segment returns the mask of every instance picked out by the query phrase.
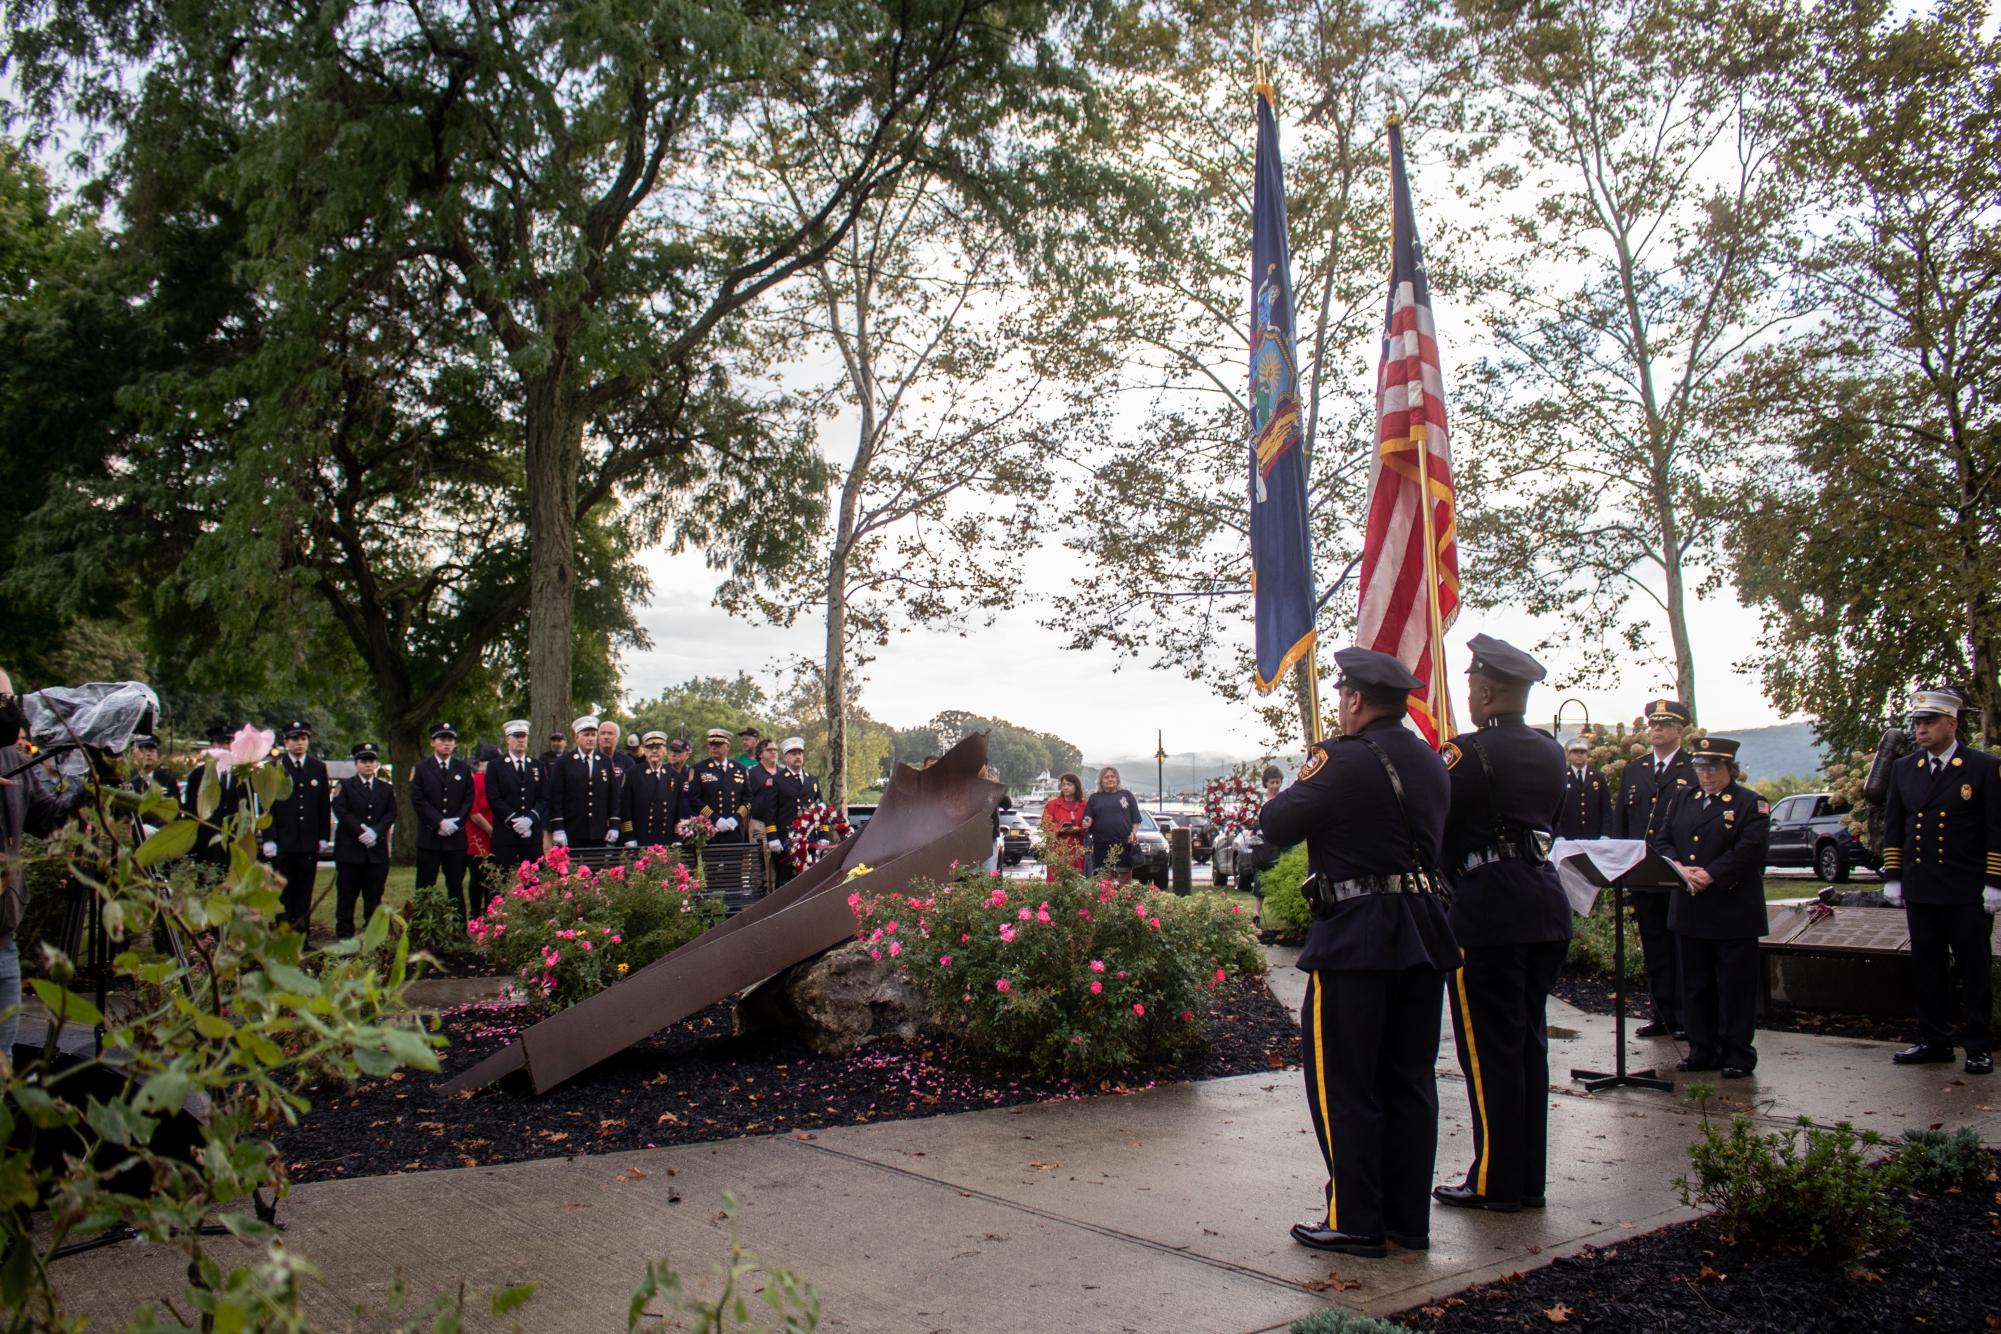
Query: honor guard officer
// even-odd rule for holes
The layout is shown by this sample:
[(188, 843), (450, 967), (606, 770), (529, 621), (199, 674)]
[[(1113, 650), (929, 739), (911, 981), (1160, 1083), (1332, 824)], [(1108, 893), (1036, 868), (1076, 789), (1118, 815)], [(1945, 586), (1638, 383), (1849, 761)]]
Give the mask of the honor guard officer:
[[(1674, 793), (1697, 786), (1689, 754), (1680, 743), (1691, 718), (1689, 710), (1679, 702), (1662, 699), (1648, 703), (1646, 717), (1651, 753), (1628, 762), (1621, 775), (1621, 789), (1612, 819), (1612, 836), (1649, 842), (1660, 830)], [(1666, 891), (1630, 890), (1628, 896), (1641, 937), (1652, 1010), (1651, 1022), (1635, 1031), (1638, 1037), (1684, 1036), (1684, 1018), (1680, 1004), (1681, 984), (1676, 937), (1667, 924), (1670, 895)]]
[(679, 824), (695, 813), (695, 808), (688, 802), (693, 773), (690, 763), (690, 743), (684, 738), (676, 737), (669, 740), (667, 748), (667, 771), (676, 790), (679, 805), (674, 836), (668, 841), (670, 847), (680, 844)]
[(674, 840), (676, 825), (681, 817), (681, 802), (686, 782), (670, 770), (665, 762), (667, 738), (663, 731), (648, 731), (641, 739), (642, 767), (628, 776), (623, 789), (621, 825), (624, 841), (629, 846), (649, 847), (670, 845)]
[(290, 793), (270, 806), (271, 822), (263, 834), (263, 856), (286, 882), (282, 891), (282, 919), (304, 935), (308, 931), (319, 856), (332, 848), (331, 780), (324, 762), (307, 754), (311, 728), (302, 720), (293, 720), (283, 730), (283, 753), (277, 762), (290, 782)]
[(412, 806), (417, 819), (415, 888), (420, 890), (437, 882), (441, 870), (449, 897), (462, 923), (469, 917), (465, 883), (468, 859), (465, 825), (475, 801), (471, 767), (454, 756), (458, 733), (450, 723), (439, 723), (431, 732), (432, 758), (418, 763), (410, 781)]
[[(254, 799), (246, 784), (239, 781), (228, 764), (205, 763), (190, 774), (182, 792), (184, 812), (199, 819), (203, 787), (211, 782), (217, 784), (219, 796), (215, 807), (198, 830), (191, 854), (195, 862), (225, 868), (229, 865), (229, 846), (217, 837), (217, 831), (224, 828), (248, 797)], [(228, 747), (233, 734), (227, 725), (215, 725), (207, 730), (206, 737), (212, 747)]]
[[(772, 833), (788, 847), (793, 823), (805, 808), (821, 801), (821, 790), (818, 778), (804, 770), (804, 739), (793, 735), (782, 742), (782, 767), (773, 784), (774, 805), (771, 822)], [(784, 884), (796, 874), (790, 859), (782, 848), (773, 851), (777, 864), (777, 883)]]
[(181, 793), (179, 782), (172, 771), (159, 763), (160, 744), (157, 737), (150, 735), (138, 735), (132, 741), (133, 754), (132, 775), (127, 784), (132, 791), (143, 794), (157, 786), (169, 798), (179, 801)]
[(1445, 866), (1453, 884), (1450, 923), (1464, 962), (1448, 988), (1456, 1046), (1471, 1105), (1474, 1158), (1463, 1184), (1438, 1186), (1432, 1195), (1444, 1205), (1510, 1212), (1544, 1203), (1548, 1095), (1547, 998), (1568, 953), (1573, 913), (1548, 857), (1553, 814), (1564, 791), (1564, 752), (1552, 737), (1524, 722), (1529, 691), (1547, 672), (1532, 656), (1500, 640), (1479, 634), (1469, 642), (1468, 709), (1477, 730), (1455, 736), (1440, 751), (1451, 777), (1451, 807), (1444, 839)]
[(1571, 738), (1565, 747), (1566, 771), (1564, 790), (1556, 833), (1567, 839), (1597, 839), (1605, 836), (1609, 820), (1609, 787), (1602, 775), (1588, 765), (1589, 743), (1583, 735)]
[(572, 726), (577, 748), (555, 765), (549, 785), (549, 824), (552, 840), (559, 846), (589, 848), (615, 845), (620, 835), (617, 803), (619, 784), (614, 761), (597, 753), (600, 730), (599, 719), (591, 714), (577, 718)]
[(1760, 794), (1734, 781), (1738, 741), (1710, 736), (1697, 744), (1692, 755), (1697, 785), (1676, 792), (1649, 846), (1681, 867), (1688, 884), (1670, 891), (1670, 924), (1680, 942), (1683, 1020), (1688, 1034), (1689, 1054), (1678, 1066), (1684, 1072), (1720, 1070), (1724, 1078), (1747, 1078), (1755, 1068), (1754, 1021), (1759, 995), (1759, 941), (1768, 929), (1762, 874), (1768, 840), (1769, 805)]
[(747, 770), (728, 757), (729, 734), (722, 728), (710, 728), (706, 736), (708, 758), (695, 766), (691, 779), (688, 799), (694, 813), (710, 819), (717, 832), (709, 842), (716, 844), (747, 842), (748, 836), (744, 823), (748, 819), (749, 785)]
[(1303, 888), (1315, 918), (1296, 966), (1309, 974), (1302, 1021), (1309, 1114), (1329, 1172), (1324, 1214), (1291, 1228), (1294, 1241), (1314, 1249), (1377, 1257), (1386, 1255), (1386, 1239), (1417, 1250), (1426, 1247), (1438, 1123), (1435, 1074), (1444, 981), (1460, 961), (1437, 868), (1451, 791), (1441, 758), (1403, 723), (1416, 678), (1389, 655), (1350, 647), (1337, 653), (1340, 737), (1317, 743), (1294, 784), (1263, 804), (1259, 820), (1265, 837), (1283, 845), (1306, 842), (1311, 873)]
[(335, 934), (338, 939), (350, 939), (355, 933), (355, 906), (360, 900), (364, 925), (381, 905), (389, 864), (391, 834), (398, 812), (392, 783), (378, 775), (379, 753), (372, 743), (356, 744), (350, 751), (357, 773), (339, 784), (331, 805), (336, 818), (334, 855), (336, 880)]
[(1956, 965), (1962, 992), (1961, 1038), (1967, 1074), (1992, 1073), (1991, 916), (2001, 908), (2001, 759), (1958, 742), (1959, 713), (1966, 705), (1958, 692), (1936, 689), (1918, 692), (1911, 708), (1911, 725), (1919, 749), (1895, 762), (1885, 809), (1883, 867), (1885, 899), (1907, 911), (1921, 1040), (1892, 1058), (1898, 1065), (1952, 1061), (1952, 965)]
[(530, 726), (526, 720), (516, 719), (503, 724), (504, 753), (489, 760), (485, 770), (485, 792), (492, 815), (491, 856), (500, 866), (510, 869), (541, 857), (542, 839), (548, 816), (545, 802), (543, 765), (526, 755)]

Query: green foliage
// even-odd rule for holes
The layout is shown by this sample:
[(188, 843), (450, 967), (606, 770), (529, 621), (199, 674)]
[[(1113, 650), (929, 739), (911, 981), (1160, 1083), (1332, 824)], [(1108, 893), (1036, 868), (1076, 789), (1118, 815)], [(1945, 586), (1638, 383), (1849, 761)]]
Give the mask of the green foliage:
[[(1082, 769), (1082, 751), (1060, 736), (1019, 727), (1000, 719), (961, 710), (943, 710), (922, 727), (897, 730), (894, 735), (894, 762), (916, 766), (928, 755), (941, 753), (941, 735), (961, 739), (975, 731), (988, 731), (989, 760), (1005, 785), (1017, 793), (1025, 791), (1043, 771), (1055, 777)], [(1086, 792), (1096, 791), (1096, 775), (1082, 775)]]
[[(698, 1298), (688, 1291), (668, 1260), (650, 1262), (629, 1303), (628, 1331), (642, 1327), (686, 1329), (698, 1334), (741, 1334), (769, 1329), (776, 1334), (804, 1334), (817, 1328), (821, 1315), (821, 1300), (811, 1284), (790, 1271), (766, 1264), (746, 1249), (741, 1240), (738, 1202), (731, 1192), (723, 1192), (722, 1209), (730, 1223), (730, 1251), (728, 1263), (714, 1267), (720, 1288), (714, 1300)], [(754, 1308), (747, 1291), (762, 1286), (762, 1302), (774, 1324), (764, 1325), (765, 1312)], [(663, 1312), (650, 1309), (657, 1300), (666, 1304)]]
[(1396, 1321), (1354, 1314), (1329, 1306), (1292, 1322), (1287, 1334), (1415, 1334), (1411, 1327)]
[(1311, 924), (1311, 909), (1300, 890), (1308, 872), (1307, 848), (1303, 844), (1286, 850), (1275, 864), (1261, 873), (1258, 879), (1263, 895), (1263, 919), (1266, 926), (1287, 938), (1303, 936)]
[(1700, 1083), (1689, 1086), (1689, 1097), (1702, 1105), (1702, 1137), (1689, 1147), (1694, 1176), (1675, 1179), (1684, 1204), (1707, 1207), (1719, 1218), (1726, 1241), (1765, 1251), (1798, 1255), (1813, 1262), (1838, 1266), (1878, 1248), (1906, 1226), (1899, 1198), (1905, 1182), (1898, 1163), (1872, 1164), (1863, 1152), (1884, 1142), (1874, 1131), (1857, 1132), (1847, 1121), (1826, 1129), (1801, 1116), (1797, 1128), (1760, 1134), (1749, 1115), (1733, 1115), (1726, 1130), (1719, 1130), (1707, 1112), (1713, 1087)]
[[(1573, 915), (1573, 933), (1567, 957), (1567, 966), (1596, 976), (1609, 978), (1614, 975), (1616, 923), (1613, 914), (1614, 897), (1607, 893), (1600, 895), (1591, 915)], [(1627, 908), (1624, 938), (1625, 982), (1630, 983), (1643, 981), (1645, 977), (1644, 949), (1630, 903)]]
[[(179, 807), (160, 794), (88, 788), (82, 794), (91, 818), (64, 826), (31, 855), (37, 878), (54, 865), (98, 901), (113, 954), (109, 989), (123, 1000), (108, 1018), (102, 1056), (59, 1068), (44, 1056), (0, 1070), (0, 1195), (0, 1304), (17, 1328), (68, 1328), (48, 1266), (52, 1250), (79, 1236), (120, 1222), (177, 1248), (186, 1258), (187, 1289), (173, 1297), (176, 1326), (191, 1312), (212, 1328), (304, 1329), (298, 1298), (308, 1261), (248, 1214), (224, 1214), (235, 1240), (212, 1252), (196, 1226), (255, 1191), (285, 1193), (283, 1166), (268, 1143), (272, 1130), (309, 1110), (305, 1088), (404, 1069), (437, 1070), (436, 1039), (407, 1013), (408, 944), (385, 911), (368, 922), (361, 952), (313, 952), (302, 936), (278, 924), (280, 899), (272, 873), (255, 859), (259, 820), (246, 808), (218, 833), (230, 863), (220, 876), (176, 868), (174, 889), (148, 874), (127, 832), (135, 815), (172, 828)], [(38, 947), (42, 974), (28, 983), (62, 1027), (100, 1021), (71, 958), (45, 937)], [(165, 1152), (161, 1128), (192, 1097), (207, 1101), (202, 1150), (191, 1163)], [(187, 945), (186, 965), (137, 945), (162, 917)], [(283, 793), (281, 770), (243, 771), (265, 805)], [(95, 1069), (120, 1078), (116, 1094), (82, 1093), (78, 1074)], [(61, 1158), (31, 1148), (36, 1138), (66, 1147)], [(35, 1225), (26, 1206), (45, 1201), (47, 1222)], [(20, 1117), (32, 1123), (36, 1135), (15, 1134)]]
[(597, 871), (571, 864), (567, 851), (558, 847), (534, 864), (467, 926), (472, 943), (505, 972), (521, 977), (527, 992), (551, 1011), (576, 1004), (691, 940), (722, 920), (722, 904), (700, 896), (700, 887), (674, 852), (653, 847), (622, 864)]
[(1929, 1193), (1976, 1189), (1989, 1181), (1995, 1171), (1993, 1159), (1977, 1131), (1963, 1126), (1950, 1131), (1926, 1128), (1906, 1128), (1897, 1153), (1897, 1161), (1910, 1188)]
[(468, 948), (467, 936), (459, 921), (458, 913), (442, 884), (436, 882), (416, 889), (409, 902), (406, 915), (407, 927), (413, 948), (444, 958), (463, 952)]
[(741, 671), (733, 679), (718, 676), (698, 677), (664, 689), (656, 696), (632, 705), (630, 730), (659, 730), (691, 741), (691, 763), (703, 759), (702, 738), (708, 729), (721, 726), (731, 734), (731, 754), (739, 750), (736, 734), (744, 725), (756, 725), (764, 735), (772, 735), (778, 718), (765, 689)]
[(1789, 775), (1767, 778), (1756, 778), (1747, 775), (1742, 781), (1770, 803), (1775, 804), (1784, 798), (1807, 793), (1820, 793), (1828, 790), (1827, 780), (1824, 775)]
[(1212, 894), (1180, 898), (1138, 886), (1092, 881), (1063, 866), (1052, 883), (1008, 883), (972, 868), (945, 885), (919, 884), (902, 893), (849, 896), (861, 939), (877, 957), (896, 959), (926, 1001), (934, 1019), (959, 1028), (970, 1042), (1007, 1061), (1085, 1077), (1140, 1063), (1168, 1061), (1201, 1040), (1202, 1021), (1225, 986), (1263, 975), (1264, 960), (1241, 909)]

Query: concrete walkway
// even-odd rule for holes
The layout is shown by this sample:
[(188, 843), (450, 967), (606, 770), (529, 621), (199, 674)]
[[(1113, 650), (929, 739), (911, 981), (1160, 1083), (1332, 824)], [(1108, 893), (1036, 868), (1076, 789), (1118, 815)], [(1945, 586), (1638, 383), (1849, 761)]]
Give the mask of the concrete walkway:
[[(1626, 1090), (1585, 1097), (1564, 1084), (1552, 1099), (1550, 1208), (1507, 1216), (1434, 1209), (1431, 1250), (1372, 1261), (1314, 1254), (1289, 1242), (1287, 1225), (1316, 1211), (1322, 1178), (1295, 1069), (1081, 1101), (611, 1155), (302, 1185), (283, 1206), (289, 1241), (324, 1273), (308, 1303), (324, 1329), (377, 1328), (390, 1281), (400, 1275), (420, 1298), (466, 1283), (479, 1329), (487, 1290), (532, 1279), (540, 1291), (516, 1318), (525, 1330), (621, 1329), (630, 1293), (648, 1259), (669, 1257), (699, 1291), (728, 1248), (720, 1194), (738, 1196), (747, 1246), (814, 1283), (825, 1304), (825, 1328), (874, 1331), (1256, 1331), (1276, 1329), (1331, 1302), (1366, 1313), (1393, 1313), (1466, 1286), (1688, 1217), (1672, 1188), (1700, 1122), (1681, 1096)], [(1764, 1033), (1759, 1079), (1723, 1086), (1734, 1106), (1782, 1125), (1801, 1112), (1896, 1134), (1909, 1124), (1973, 1124), (1991, 1144), (2001, 1139), (2001, 1082), (1960, 1078), (1955, 1067), (1892, 1068), (1887, 1044)], [(136, 1242), (65, 1262), (58, 1276), (75, 1310), (117, 1325), (136, 1302), (178, 1290), (182, 1262), (171, 1249)], [(1554, 1071), (1610, 1062), (1610, 1021), (1552, 1003)], [(1457, 1180), (1467, 1161), (1468, 1112), (1448, 1038), (1441, 1073), (1440, 1179)], [(1636, 1054), (1672, 1067), (1672, 1043), (1632, 1043)], [(1296, 1006), (1300, 975), (1278, 968), (1273, 988)]]

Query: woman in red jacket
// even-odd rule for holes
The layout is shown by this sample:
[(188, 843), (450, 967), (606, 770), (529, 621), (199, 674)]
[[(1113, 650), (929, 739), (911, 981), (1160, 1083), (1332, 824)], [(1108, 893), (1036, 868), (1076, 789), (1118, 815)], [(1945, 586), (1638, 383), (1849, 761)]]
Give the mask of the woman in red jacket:
[(1064, 773), (1059, 782), (1059, 793), (1045, 804), (1039, 828), (1045, 845), (1046, 880), (1056, 880), (1056, 865), (1067, 860), (1075, 870), (1083, 870), (1084, 847), (1081, 823), (1085, 808), (1085, 796), (1081, 780), (1075, 773)]

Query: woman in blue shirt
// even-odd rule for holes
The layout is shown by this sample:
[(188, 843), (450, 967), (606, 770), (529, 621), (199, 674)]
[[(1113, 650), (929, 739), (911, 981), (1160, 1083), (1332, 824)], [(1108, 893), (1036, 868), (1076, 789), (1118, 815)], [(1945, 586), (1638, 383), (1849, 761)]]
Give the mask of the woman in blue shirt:
[(1120, 885), (1129, 882), (1134, 861), (1136, 835), (1140, 827), (1139, 804), (1130, 792), (1122, 789), (1117, 769), (1107, 766), (1099, 772), (1099, 789), (1086, 800), (1082, 826), (1091, 839), (1091, 855), (1087, 868), (1088, 872), (1109, 871)]

